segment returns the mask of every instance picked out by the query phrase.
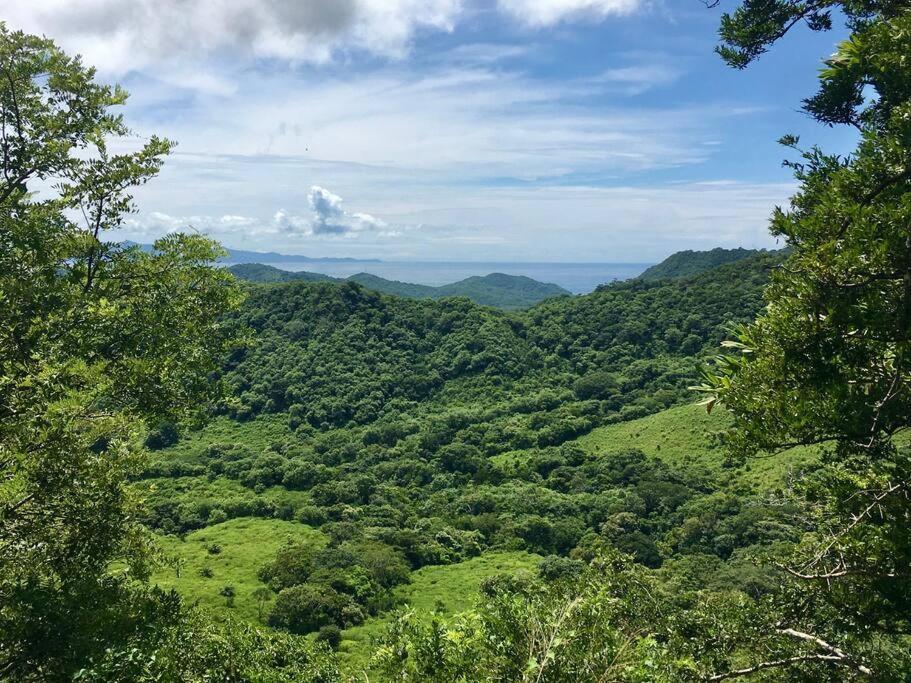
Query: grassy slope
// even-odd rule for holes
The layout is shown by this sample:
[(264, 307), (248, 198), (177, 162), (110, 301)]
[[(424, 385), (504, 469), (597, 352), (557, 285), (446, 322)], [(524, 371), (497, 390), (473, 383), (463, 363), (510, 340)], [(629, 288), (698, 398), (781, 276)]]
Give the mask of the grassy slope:
[[(160, 537), (161, 548), (179, 563), (179, 576), (175, 568), (163, 568), (154, 575), (152, 581), (163, 588), (174, 588), (191, 603), (196, 603), (216, 616), (228, 613), (258, 624), (260, 609), (252, 593), (262, 585), (256, 572), (289, 539), (322, 546), (327, 540), (320, 531), (299, 523), (249, 518), (240, 518), (193, 532), (183, 541), (175, 537)], [(473, 605), (481, 580), (496, 574), (535, 569), (541, 557), (524, 552), (492, 552), (455, 565), (425, 567), (413, 573), (411, 583), (398, 587), (395, 592), (403, 608), (412, 608), (428, 615), (435, 610), (449, 616), (466, 610)], [(367, 668), (375, 640), (383, 634), (395, 614), (390, 612), (367, 620), (364, 624), (346, 630), (339, 653), (344, 670), (354, 678), (362, 678), (361, 672)], [(232, 608), (219, 593), (225, 585), (233, 586), (236, 594)], [(208, 579), (199, 573), (203, 567), (209, 567), (214, 575)], [(218, 544), (222, 551), (217, 554), (208, 553), (208, 546)], [(262, 613), (267, 614), (271, 604), (265, 604)]]
[[(252, 595), (255, 589), (264, 585), (257, 577), (257, 570), (273, 557), (279, 548), (289, 539), (321, 546), (325, 544), (326, 538), (321, 532), (301, 523), (251, 518), (240, 518), (205, 528), (189, 534), (184, 541), (174, 537), (160, 537), (160, 543), (164, 551), (179, 560), (179, 577), (175, 568), (165, 568), (158, 571), (152, 581), (163, 588), (174, 588), (191, 602), (197, 602), (217, 615), (230, 609), (237, 617), (258, 622), (258, 606)], [(236, 593), (233, 608), (227, 607), (225, 598), (218, 594), (227, 585), (233, 586)], [(199, 574), (202, 567), (209, 567), (214, 574), (210, 579)], [(221, 547), (221, 553), (211, 554), (207, 549), (213, 543)]]
[(151, 460), (165, 458), (169, 461), (186, 462), (193, 462), (197, 454), (208, 445), (222, 443), (232, 444), (239, 443), (255, 449), (265, 450), (271, 443), (291, 439), (295, 435), (288, 427), (288, 418), (286, 414), (266, 414), (249, 421), (239, 422), (222, 416), (211, 419), (201, 430), (186, 430), (181, 436), (180, 441), (159, 454), (153, 451)]
[[(695, 467), (712, 472), (725, 472), (724, 455), (720, 446), (715, 443), (712, 435), (723, 431), (729, 423), (728, 415), (719, 409), (709, 415), (701, 405), (689, 404), (668, 409), (643, 418), (597, 428), (569, 443), (578, 445), (587, 453), (598, 455), (625, 449), (638, 449), (674, 467), (691, 468)], [(772, 457), (759, 457), (738, 468), (731, 468), (728, 473), (735, 482), (762, 487), (774, 487), (780, 483), (789, 470), (815, 460), (819, 451), (815, 448), (795, 448)], [(501, 465), (521, 462), (531, 451), (512, 451), (493, 457), (494, 461)]]
[[(218, 613), (228, 609), (219, 592), (225, 585), (233, 585), (237, 593), (233, 613), (256, 622), (259, 611), (251, 592), (261, 585), (255, 573), (289, 537), (321, 545), (326, 539), (319, 531), (295, 522), (241, 518), (190, 533), (184, 542), (172, 537), (162, 538), (165, 549), (184, 560), (179, 579), (172, 570), (163, 570), (154, 577), (162, 587), (174, 587), (186, 597)], [(723, 457), (710, 435), (724, 429), (728, 418), (720, 410), (709, 416), (701, 406), (684, 405), (636, 420), (598, 428), (574, 442), (593, 455), (633, 447), (673, 465), (721, 470)], [(395, 590), (403, 604), (428, 614), (440, 605), (443, 614), (453, 614), (470, 608), (481, 580), (493, 574), (534, 568), (540, 558), (523, 552), (492, 552), (457, 565), (425, 567), (413, 573), (411, 583)], [(271, 442), (289, 434), (284, 420), (266, 417), (242, 424), (219, 418), (168, 451), (168, 456), (190, 461), (201, 445), (216, 442), (242, 442), (254, 448), (264, 448)], [(393, 616), (387, 613), (345, 631), (340, 653), (345, 670), (360, 681), (368, 663), (373, 640), (381, 635)], [(732, 477), (746, 483), (771, 487), (779, 483), (788, 469), (813, 459), (815, 450), (795, 449), (776, 457), (753, 461), (740, 470), (731, 470)], [(220, 478), (211, 483), (203, 477), (187, 477), (174, 480), (149, 480), (139, 485), (175, 486), (182, 489), (176, 499), (211, 497), (247, 491), (238, 483)], [(521, 459), (524, 452), (518, 451), (495, 457), (504, 463)], [(220, 555), (210, 555), (205, 547), (214, 542), (223, 547)], [(206, 580), (198, 571), (205, 565), (212, 567), (214, 576)]]
[[(723, 466), (723, 454), (720, 447), (713, 443), (712, 435), (725, 429), (729, 423), (728, 415), (721, 410), (708, 414), (703, 406), (685, 405), (666, 410), (638, 420), (601, 427), (580, 438), (576, 442), (587, 452), (596, 453), (623, 448), (636, 448), (673, 466), (682, 467), (701, 467), (716, 471)], [(816, 457), (818, 450), (810, 448), (795, 448), (773, 457), (762, 457), (751, 460), (741, 468), (732, 471), (732, 475), (742, 481), (763, 486), (771, 486), (780, 482), (789, 469), (811, 461)]]
[[(535, 570), (541, 557), (524, 552), (491, 552), (458, 564), (420, 568), (411, 575), (412, 583), (396, 588), (396, 597), (402, 601), (403, 606), (428, 615), (436, 610), (445, 615), (452, 615), (468, 610), (475, 601), (480, 583), (485, 579), (496, 574), (516, 572), (522, 570)], [(345, 630), (339, 652), (342, 665), (348, 674), (359, 680), (364, 680), (361, 672), (367, 667), (374, 640), (382, 635), (393, 618), (393, 613), (387, 613), (367, 620), (364, 624)]]

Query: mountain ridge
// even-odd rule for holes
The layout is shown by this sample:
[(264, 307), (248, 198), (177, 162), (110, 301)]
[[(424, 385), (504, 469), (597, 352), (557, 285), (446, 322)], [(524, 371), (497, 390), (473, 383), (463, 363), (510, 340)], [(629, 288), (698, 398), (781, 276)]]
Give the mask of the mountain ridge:
[(347, 278), (340, 278), (304, 271), (285, 271), (270, 265), (256, 263), (231, 265), (227, 269), (240, 279), (259, 284), (273, 284), (296, 281), (314, 281), (339, 283), (354, 282), (374, 291), (401, 297), (421, 299), (438, 299), (448, 297), (466, 297), (478, 304), (509, 310), (524, 309), (554, 297), (571, 296), (571, 292), (553, 283), (544, 283), (525, 276), (492, 273), (484, 276), (475, 276), (437, 287), (386, 279), (363, 271)]

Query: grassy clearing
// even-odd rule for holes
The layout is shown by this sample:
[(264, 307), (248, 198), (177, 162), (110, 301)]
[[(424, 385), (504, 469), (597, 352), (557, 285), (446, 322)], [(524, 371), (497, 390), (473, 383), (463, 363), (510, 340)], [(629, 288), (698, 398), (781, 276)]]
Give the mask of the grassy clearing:
[[(170, 536), (159, 538), (164, 551), (179, 561), (179, 573), (173, 568), (162, 569), (153, 576), (153, 582), (164, 588), (175, 588), (189, 603), (196, 603), (217, 615), (230, 611), (234, 615), (254, 622), (259, 621), (260, 607), (253, 594), (256, 589), (265, 586), (256, 575), (260, 567), (273, 558), (278, 549), (289, 540), (323, 546), (327, 540), (320, 531), (296, 522), (250, 518), (239, 518), (205, 528), (187, 535), (185, 540)], [(225, 586), (233, 586), (235, 594), (232, 608), (220, 593)], [(214, 545), (220, 546), (220, 553), (214, 554), (208, 551)], [(204, 568), (211, 570), (212, 577), (205, 577), (202, 573)], [(268, 613), (269, 603), (263, 606), (263, 614)]]
[[(636, 448), (673, 466), (684, 468), (698, 467), (717, 472), (723, 468), (723, 451), (713, 437), (728, 427), (731, 418), (721, 410), (708, 414), (704, 407), (692, 404), (669, 409), (634, 421), (605, 426), (594, 430), (576, 441), (587, 452), (597, 454), (624, 448)], [(744, 483), (765, 487), (775, 486), (784, 479), (789, 471), (812, 462), (818, 456), (819, 448), (795, 448), (777, 455), (752, 459), (742, 467), (730, 470), (732, 477)]]
[(163, 459), (174, 462), (184, 462), (193, 463), (198, 462), (200, 453), (208, 446), (220, 443), (245, 445), (255, 450), (262, 451), (274, 442), (287, 440), (293, 437), (293, 432), (288, 428), (286, 415), (268, 414), (246, 422), (238, 422), (223, 416), (213, 418), (200, 429), (185, 431), (178, 443), (152, 455), (152, 460)]
[[(535, 570), (541, 558), (536, 555), (524, 552), (491, 552), (464, 562), (452, 565), (423, 567), (411, 574), (412, 583), (396, 588), (396, 596), (404, 606), (429, 615), (433, 610), (445, 615), (452, 615), (469, 609), (477, 598), (479, 585), (485, 578), (502, 573), (513, 573), (523, 570)], [(381, 636), (393, 618), (392, 612), (366, 620), (365, 624), (345, 630), (339, 652), (343, 668), (353, 680), (364, 680), (362, 673), (367, 669), (374, 641)], [(378, 680), (372, 674), (369, 680)]]

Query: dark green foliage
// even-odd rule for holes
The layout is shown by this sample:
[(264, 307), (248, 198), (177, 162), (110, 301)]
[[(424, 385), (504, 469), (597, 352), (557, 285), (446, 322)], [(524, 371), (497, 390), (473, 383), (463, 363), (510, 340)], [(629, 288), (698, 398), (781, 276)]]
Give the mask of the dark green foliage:
[(268, 618), (269, 625), (297, 634), (302, 634), (317, 631), (326, 625), (349, 626), (361, 623), (366, 616), (351, 596), (337, 592), (333, 587), (322, 585), (302, 584), (289, 587), (280, 591)]
[[(254, 345), (227, 359), (223, 378), (236, 394), (219, 409), (244, 420), (243, 409), (255, 414), (245, 431), (280, 420), (289, 427), (284, 436), (258, 445), (216, 442), (150, 469), (150, 523), (165, 530), (186, 531), (212, 523), (213, 515), (280, 517), (318, 526), (331, 541), (326, 549), (290, 544), (263, 566), (260, 577), (281, 596), (271, 607), (270, 624), (305, 633), (326, 625), (351, 626), (394, 605), (390, 589), (408, 579), (411, 569), (460, 562), (490, 550), (524, 550), (554, 556), (541, 570), (550, 581), (575, 572), (602, 547), (625, 548), (642, 563), (656, 568), (675, 556), (701, 552), (723, 563), (742, 549), (795, 538), (789, 510), (763, 504), (751, 491), (727, 497), (728, 507), (702, 509), (715, 503), (709, 492), (720, 481), (699, 471), (676, 471), (633, 451), (614, 448), (592, 457), (567, 442), (599, 425), (643, 416), (686, 399), (699, 356), (724, 334), (725, 324), (756, 312), (775, 255), (762, 254), (679, 281), (617, 283), (586, 296), (547, 302), (523, 314), (505, 314), (460, 300), (422, 301), (385, 297), (357, 285), (293, 282), (254, 290), (237, 321), (255, 331)], [(179, 502), (163, 477), (207, 478), (213, 487), (231, 482), (250, 491), (239, 499), (235, 488), (211, 501), (192, 497)], [(735, 521), (744, 506), (757, 516), (758, 529)], [(780, 519), (781, 533), (766, 532), (765, 519)], [(520, 458), (499, 460), (519, 448)], [(716, 575), (700, 576), (700, 588)]]
[(326, 643), (331, 649), (337, 649), (341, 642), (342, 638), (341, 628), (333, 624), (328, 624), (320, 627), (316, 637), (316, 641)]
[(157, 427), (150, 430), (144, 441), (145, 446), (152, 450), (158, 450), (176, 444), (179, 439), (179, 433), (176, 425), (172, 422), (164, 422)]
[(722, 265), (742, 260), (763, 253), (759, 250), (738, 248), (732, 249), (724, 249), (719, 247), (708, 251), (698, 251), (686, 250), (674, 253), (660, 263), (646, 269), (637, 279), (646, 280), (654, 280), (692, 276)]
[(437, 288), (435, 298), (459, 296), (468, 298), (479, 304), (508, 310), (527, 308), (544, 300), (564, 296), (569, 296), (570, 292), (555, 284), (549, 283), (542, 283), (527, 277), (497, 273), (484, 276), (475, 276)]
[(401, 297), (414, 298), (437, 298), (438, 288), (430, 286), (391, 280), (367, 273), (358, 273), (348, 278), (348, 280), (355, 282), (373, 291)]
[[(155, 628), (136, 628), (133, 624), (112, 620), (108, 625), (111, 631), (104, 649), (87, 649), (83, 654), (88, 663), (71, 678), (82, 683), (106, 683), (110, 681), (129, 681), (133, 683), (156, 683), (162, 681), (227, 681), (242, 683), (266, 680), (275, 683), (334, 683), (340, 680), (338, 666), (328, 648), (286, 635), (226, 619), (220, 624), (182, 607), (176, 595), (154, 593), (142, 603), (134, 603), (131, 608), (147, 623), (155, 623)], [(65, 680), (58, 671), (49, 671), (41, 680)]]

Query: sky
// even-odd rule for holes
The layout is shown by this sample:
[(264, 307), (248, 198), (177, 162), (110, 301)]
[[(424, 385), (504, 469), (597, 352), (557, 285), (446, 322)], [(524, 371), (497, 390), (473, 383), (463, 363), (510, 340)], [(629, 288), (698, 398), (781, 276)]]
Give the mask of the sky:
[(767, 232), (772, 207), (786, 204), (796, 185), (780, 161), (794, 154), (775, 143), (785, 132), (834, 152), (848, 152), (854, 141), (849, 131), (818, 127), (799, 110), (801, 100), (813, 93), (820, 62), (844, 35), (796, 29), (758, 63), (743, 71), (730, 69), (713, 53), (721, 11), (737, 6), (730, 0), (711, 10), (697, 0), (132, 0), (15, 0), (0, 7), (0, 18), (13, 28), (47, 35), (98, 69), (98, 79), (122, 84), (132, 95), (122, 114), (133, 131), (127, 149), (157, 133), (178, 143), (159, 177), (135, 193), (139, 211), (127, 221), (121, 237), (147, 243), (171, 231), (195, 228), (234, 248), (312, 256), (423, 260), (572, 262), (653, 262), (682, 249), (779, 247)]

